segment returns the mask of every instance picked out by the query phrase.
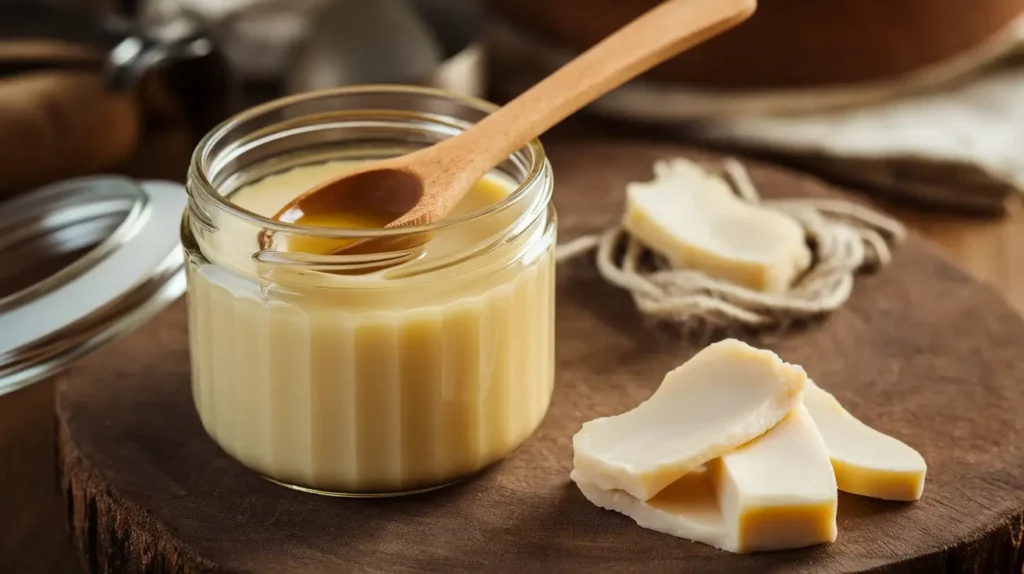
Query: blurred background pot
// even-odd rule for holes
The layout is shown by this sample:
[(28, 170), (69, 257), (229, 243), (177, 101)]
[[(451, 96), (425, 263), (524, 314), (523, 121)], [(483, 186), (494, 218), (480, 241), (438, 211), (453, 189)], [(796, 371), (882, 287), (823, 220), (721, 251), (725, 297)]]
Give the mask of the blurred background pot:
[[(672, 59), (642, 77), (643, 82), (682, 83), (697, 87), (742, 90), (779, 89), (849, 84), (887, 80), (941, 62), (979, 45), (1001, 32), (1024, 11), (1023, 0), (761, 0), (756, 14), (747, 22), (733, 30)], [(575, 52), (583, 50), (659, 2), (656, 0), (484, 0), (493, 17), (542, 43)]]

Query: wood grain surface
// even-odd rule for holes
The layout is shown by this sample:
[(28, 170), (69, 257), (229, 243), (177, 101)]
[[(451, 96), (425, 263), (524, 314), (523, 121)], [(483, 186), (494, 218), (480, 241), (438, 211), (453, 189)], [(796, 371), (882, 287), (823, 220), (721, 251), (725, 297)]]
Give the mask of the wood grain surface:
[[(57, 406), (62, 483), (80, 557), (96, 572), (191, 572), (209, 570), (241, 572), (434, 571), (560, 571), (825, 572), (890, 571), (921, 572), (1020, 572), (1024, 555), (1020, 542), (1024, 520), (1024, 375), (1024, 322), (994, 291), (969, 277), (931, 246), (915, 236), (900, 249), (890, 269), (859, 279), (850, 305), (820, 323), (763, 344), (798, 363), (864, 421), (919, 448), (930, 465), (924, 499), (908, 505), (842, 495), (840, 500), (839, 539), (835, 544), (796, 551), (748, 556), (732, 555), (639, 528), (626, 518), (590, 505), (568, 481), (572, 435), (583, 421), (633, 407), (656, 387), (664, 373), (696, 349), (642, 322), (625, 293), (603, 284), (588, 261), (573, 261), (558, 269), (558, 379), (551, 411), (538, 433), (514, 456), (474, 479), (436, 493), (403, 499), (370, 501), (328, 499), (294, 492), (265, 482), (222, 453), (204, 434), (189, 398), (184, 309), (178, 304), (138, 331), (83, 360), (58, 383)], [(619, 216), (624, 182), (648, 177), (653, 159), (680, 153), (673, 147), (575, 142), (553, 147), (562, 240), (602, 228)], [(757, 166), (751, 172), (765, 196), (829, 194), (816, 180)]]
[(982, 220), (916, 212), (905, 207), (891, 210), (911, 228), (936, 244), (944, 252), (966, 270), (1001, 293), (1018, 312), (1024, 315), (1024, 196), (1011, 199), (1006, 218)]
[(75, 574), (79, 563), (72, 551), (65, 523), (66, 515), (55, 475), (55, 429), (53, 409), (54, 381), (50, 380), (0, 397), (0, 573), (51, 574)]

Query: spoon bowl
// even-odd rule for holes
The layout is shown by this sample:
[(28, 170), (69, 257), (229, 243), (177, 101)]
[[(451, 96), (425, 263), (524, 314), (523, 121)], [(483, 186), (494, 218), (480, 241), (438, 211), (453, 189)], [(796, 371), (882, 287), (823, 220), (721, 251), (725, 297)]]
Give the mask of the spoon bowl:
[(346, 219), (354, 220), (354, 227), (365, 227), (358, 224), (365, 220), (368, 228), (392, 226), (395, 222), (411, 212), (420, 201), (424, 193), (423, 180), (415, 173), (400, 167), (394, 168), (375, 164), (367, 169), (348, 174), (344, 178), (330, 181), (305, 193), (302, 200), (287, 204), (274, 218), (283, 222), (304, 224), (317, 227), (329, 222), (339, 214), (345, 214)]
[[(283, 207), (273, 216), (276, 220), (313, 227), (368, 229), (384, 229), (417, 225), (430, 222), (424, 217), (421, 207), (425, 186), (422, 176), (403, 162), (408, 156), (375, 162), (362, 169), (347, 173), (343, 177), (330, 180), (307, 191)], [(403, 236), (340, 241), (330, 247), (325, 254), (360, 254), (401, 250), (417, 247), (429, 239), (429, 234), (422, 233)], [(269, 233), (261, 237), (261, 248), (268, 248), (271, 237)]]

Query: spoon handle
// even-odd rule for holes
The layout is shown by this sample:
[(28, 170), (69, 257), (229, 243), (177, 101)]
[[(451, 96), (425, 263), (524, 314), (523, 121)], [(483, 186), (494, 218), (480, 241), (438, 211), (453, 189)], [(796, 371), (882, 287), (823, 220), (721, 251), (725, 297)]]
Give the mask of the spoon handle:
[(578, 110), (629, 80), (687, 49), (742, 22), (754, 12), (757, 0), (666, 0), (595, 45), (465, 132), (461, 137), (448, 140), (453, 146), (445, 146), (444, 153), (463, 158), (463, 169), (471, 179), (481, 176), (518, 149)]

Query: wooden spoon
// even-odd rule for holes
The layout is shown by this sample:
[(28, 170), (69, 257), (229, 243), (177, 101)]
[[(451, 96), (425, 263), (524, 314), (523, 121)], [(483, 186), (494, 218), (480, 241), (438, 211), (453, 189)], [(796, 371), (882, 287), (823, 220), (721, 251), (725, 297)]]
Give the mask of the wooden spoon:
[[(490, 115), (458, 135), (406, 155), (375, 162), (359, 170), (324, 183), (295, 198), (274, 216), (284, 222), (329, 221), (329, 214), (361, 215), (368, 221), (385, 223), (384, 228), (429, 224), (443, 219), (481, 178), (516, 151), (582, 107), (669, 58), (744, 21), (754, 12), (757, 0), (668, 0), (632, 21)], [(425, 234), (402, 238), (401, 245), (382, 239), (342, 243), (329, 253), (378, 251), (415, 246), (427, 239)]]

